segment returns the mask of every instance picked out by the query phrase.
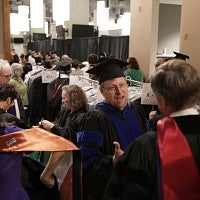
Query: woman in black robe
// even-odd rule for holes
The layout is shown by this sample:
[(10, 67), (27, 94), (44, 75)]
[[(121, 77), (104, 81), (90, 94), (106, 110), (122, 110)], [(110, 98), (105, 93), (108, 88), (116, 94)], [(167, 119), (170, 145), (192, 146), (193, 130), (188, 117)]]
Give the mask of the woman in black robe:
[(77, 85), (66, 85), (62, 87), (62, 108), (59, 114), (54, 123), (47, 120), (43, 120), (40, 122), (40, 126), (41, 126), (45, 129), (49, 130), (53, 133), (57, 135), (62, 136), (71, 141), (75, 144), (77, 143), (76, 137), (76, 133), (79, 131), (79, 127), (81, 119), (82, 116), (87, 112), (88, 106), (87, 102), (87, 97), (85, 93), (82, 88), (81, 88)]

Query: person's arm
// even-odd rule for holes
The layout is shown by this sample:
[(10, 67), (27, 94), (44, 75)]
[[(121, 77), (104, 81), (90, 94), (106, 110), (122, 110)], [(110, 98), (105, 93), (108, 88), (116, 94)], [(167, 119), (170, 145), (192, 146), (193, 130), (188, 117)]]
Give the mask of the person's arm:
[(77, 134), (77, 143), (81, 151), (82, 156), (83, 160), (83, 177), (84, 175), (83, 183), (87, 185), (87, 192), (91, 193), (94, 195), (103, 195), (103, 193), (114, 166), (113, 161), (114, 150), (114, 146), (113, 141), (118, 141), (119, 143), (117, 136), (116, 136), (114, 127), (110, 121), (110, 120), (106, 118), (99, 113), (91, 111), (87, 113), (82, 121), (83, 125), (82, 129)]
[[(114, 154), (114, 148), (113, 141), (114, 141), (118, 142), (117, 138), (114, 138), (115, 134), (115, 129), (111, 121), (106, 117), (100, 111), (91, 111), (87, 113), (86, 113), (82, 119), (81, 121), (80, 130), (77, 134), (77, 139), (78, 145), (80, 148), (82, 152), (83, 158), (83, 165), (86, 166), (90, 165), (94, 160), (99, 157), (103, 159), (103, 157), (107, 157), (112, 163), (112, 157)], [(105, 150), (106, 148), (109, 148), (105, 151)], [(108, 162), (107, 160), (106, 163)]]
[[(39, 123), (39, 127), (40, 125), (42, 129), (43, 128), (59, 136), (63, 136), (67, 135), (69, 127), (68, 126), (62, 127), (61, 127), (58, 125), (51, 122), (47, 120), (43, 120)], [(65, 138), (70, 139), (69, 135), (68, 137)]]
[(49, 131), (54, 127), (54, 123), (51, 122), (47, 120), (43, 119), (39, 122), (39, 126), (40, 126), (45, 129)]
[(149, 134), (144, 134), (141, 138), (137, 139), (133, 142), (119, 159), (116, 164), (107, 185), (103, 200), (111, 200), (132, 199), (145, 199), (152, 200), (157, 199), (157, 191), (156, 158), (156, 153), (155, 148), (156, 150), (155, 139), (155, 132), (149, 136)]
[(53, 175), (53, 173), (55, 169), (59, 163), (66, 152), (64, 151), (61, 151), (57, 152), (52, 152), (48, 162), (45, 168), (40, 177), (41, 182), (45, 184), (47, 187), (52, 188), (53, 188), (54, 184), (55, 184), (55, 180), (52, 175)]

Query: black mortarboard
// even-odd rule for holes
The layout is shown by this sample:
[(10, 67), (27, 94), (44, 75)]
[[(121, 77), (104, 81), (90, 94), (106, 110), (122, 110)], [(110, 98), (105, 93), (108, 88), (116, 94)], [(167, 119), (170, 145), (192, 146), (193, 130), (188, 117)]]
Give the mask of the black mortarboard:
[[(114, 56), (108, 56), (105, 52), (101, 54), (100, 55), (100, 56), (98, 60), (97, 59), (97, 63), (100, 63), (106, 61), (108, 59), (114, 58)], [(107, 55), (105, 56), (102, 55)]]
[(100, 63), (105, 61), (109, 59), (109, 58), (104, 57), (100, 57), (97, 61), (97, 63)]
[(70, 59), (67, 59), (59, 61), (55, 68), (54, 69), (56, 70), (60, 70), (66, 72), (70, 70), (71, 68), (72, 60)]
[(100, 63), (94, 67), (86, 71), (88, 73), (93, 74), (97, 76), (99, 80), (99, 84), (100, 84), (105, 81), (108, 80), (120, 77), (124, 77), (124, 73), (122, 69), (130, 63), (126, 62), (116, 59), (110, 58), (112, 59), (108, 59), (103, 62)]
[(175, 57), (176, 59), (180, 59), (184, 60), (189, 59), (189, 56), (184, 54), (180, 53), (174, 51)]

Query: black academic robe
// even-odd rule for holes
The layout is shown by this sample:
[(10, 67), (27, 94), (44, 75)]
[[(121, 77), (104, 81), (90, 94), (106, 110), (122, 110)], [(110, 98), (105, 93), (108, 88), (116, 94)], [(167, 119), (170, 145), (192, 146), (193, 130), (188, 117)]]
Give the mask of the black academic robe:
[(54, 121), (58, 115), (61, 109), (62, 91), (62, 86), (67, 85), (69, 85), (69, 78), (62, 78), (58, 77), (47, 85), (47, 119), (50, 121)]
[(75, 144), (77, 144), (76, 134), (79, 130), (79, 128), (80, 122), (82, 118), (87, 111), (87, 108), (85, 107), (81, 107), (83, 108), (80, 108), (71, 113), (71, 111), (65, 108), (62, 108), (59, 114), (59, 116), (60, 117), (56, 118), (54, 127), (51, 130), (51, 132), (55, 134), (63, 137), (69, 140)]
[(47, 118), (47, 91), (46, 93), (47, 87), (47, 83), (42, 83), (42, 76), (38, 76), (32, 80), (31, 86), (29, 88), (29, 107), (30, 121), (30, 125), (38, 125), (38, 124), (41, 120), (41, 118)]
[[(116, 128), (111, 119), (108, 117), (107, 112), (99, 109), (94, 110), (89, 112), (85, 114), (84, 119), (83, 117), (80, 131), (77, 135), (78, 145), (81, 150), (83, 159), (83, 189), (84, 199), (102, 199), (103, 194), (108, 180), (112, 171), (113, 167), (113, 163), (114, 147), (113, 142), (117, 140), (120, 144), (120, 140), (116, 130)], [(137, 117), (138, 122), (143, 134), (147, 130), (146, 123), (145, 115), (141, 107), (133, 103), (131, 106), (131, 110), (133, 110)], [(80, 133), (84, 133), (81, 136)]]
[[(118, 161), (114, 169), (106, 189), (104, 200), (143, 200), (158, 200), (157, 164), (158, 160), (157, 145), (157, 133), (152, 131), (151, 131), (137, 139), (133, 142)], [(200, 115), (190, 115), (186, 116), (182, 116), (174, 118), (179, 128), (184, 135), (190, 147), (199, 171), (200, 171), (200, 120)]]

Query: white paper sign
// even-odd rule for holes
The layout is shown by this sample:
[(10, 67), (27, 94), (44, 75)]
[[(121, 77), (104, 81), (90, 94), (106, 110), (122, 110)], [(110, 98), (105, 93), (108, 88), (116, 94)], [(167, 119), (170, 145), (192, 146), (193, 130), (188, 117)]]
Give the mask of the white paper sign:
[(42, 83), (50, 83), (51, 82), (58, 77), (57, 71), (55, 70), (46, 70), (42, 71)]
[(104, 98), (100, 91), (99, 87), (98, 85), (97, 92), (97, 96), (96, 103), (98, 103), (104, 100)]
[(70, 78), (69, 82), (69, 86), (70, 85), (74, 84), (77, 85), (79, 84), (79, 80), (78, 76), (72, 76), (72, 75), (68, 78)]
[(157, 105), (157, 102), (154, 94), (151, 88), (150, 83), (144, 83), (142, 87), (142, 93), (141, 100), (141, 104), (153, 105)]

